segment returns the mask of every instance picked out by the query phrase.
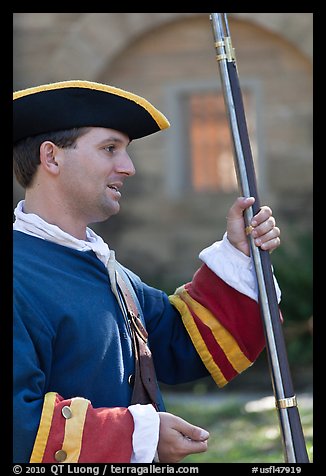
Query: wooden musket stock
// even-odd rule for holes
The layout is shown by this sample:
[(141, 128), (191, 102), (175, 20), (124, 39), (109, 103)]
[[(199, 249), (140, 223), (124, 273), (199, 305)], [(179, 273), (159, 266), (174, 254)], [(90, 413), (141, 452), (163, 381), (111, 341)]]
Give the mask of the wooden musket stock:
[[(309, 463), (307, 452), (289, 366), (280, 315), (275, 288), (271, 263), (269, 252), (255, 246), (252, 236), (249, 235), (251, 254), (254, 261), (259, 293), (259, 300), (265, 336), (268, 363), (280, 426), (285, 459), (289, 463)], [(241, 91), (239, 81), (236, 62), (227, 20), (227, 13), (211, 13), (210, 18), (215, 43), (216, 55), (219, 67), (224, 99), (228, 116), (234, 152), (234, 160), (239, 188), (242, 196), (248, 197), (255, 196), (255, 204), (245, 211), (245, 220), (247, 227), (253, 216), (259, 211), (260, 205), (257, 189), (255, 172)]]

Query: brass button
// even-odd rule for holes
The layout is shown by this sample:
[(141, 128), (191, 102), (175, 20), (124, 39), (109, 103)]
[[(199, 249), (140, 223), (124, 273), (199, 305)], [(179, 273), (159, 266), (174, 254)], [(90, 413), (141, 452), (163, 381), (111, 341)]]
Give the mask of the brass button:
[(129, 375), (128, 380), (128, 384), (132, 386), (133, 386), (135, 381), (135, 377), (134, 374), (130, 374), (132, 375)]
[(67, 453), (63, 450), (59, 450), (55, 453), (54, 457), (56, 461), (61, 462), (65, 461), (67, 457)]
[(65, 417), (63, 418), (70, 419), (72, 417), (72, 413), (70, 407), (68, 406), (64, 406), (61, 411), (63, 416)]

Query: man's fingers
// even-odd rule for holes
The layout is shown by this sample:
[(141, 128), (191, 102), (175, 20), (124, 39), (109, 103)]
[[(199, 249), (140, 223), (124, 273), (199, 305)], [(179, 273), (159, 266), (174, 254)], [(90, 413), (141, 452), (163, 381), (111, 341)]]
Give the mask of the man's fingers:
[(193, 425), (185, 420), (179, 417), (176, 417), (174, 428), (181, 433), (187, 438), (191, 440), (200, 442), (201, 441), (206, 441), (209, 437), (209, 432), (200, 427)]
[(184, 441), (184, 451), (188, 454), (199, 453), (207, 451), (208, 447), (208, 440), (202, 441), (196, 441), (191, 439), (185, 436)]
[(200, 441), (198, 442), (205, 441), (209, 438), (209, 432), (199, 427), (197, 427), (192, 425), (191, 424), (189, 428), (187, 428), (186, 433), (183, 433), (185, 436), (194, 441)]
[(266, 221), (264, 221), (258, 225), (257, 225), (253, 228), (252, 233), (253, 237), (258, 237), (264, 235), (274, 229), (275, 230), (276, 229), (275, 225), (275, 221), (274, 217), (270, 216)]
[(158, 455), (161, 462), (178, 462), (188, 455), (194, 453), (199, 453), (207, 451), (209, 433), (205, 430), (189, 423), (180, 417), (164, 412), (159, 412), (160, 420), (160, 432), (158, 448)]
[(243, 213), (245, 209), (246, 209), (253, 204), (255, 200), (254, 197), (247, 197), (249, 198), (242, 197), (238, 197), (229, 210), (227, 218), (229, 220), (236, 220), (243, 217)]
[[(270, 207), (266, 206), (262, 206), (255, 216), (253, 218), (251, 224), (254, 226), (256, 226), (260, 224), (261, 223), (265, 222), (270, 218), (268, 217), (272, 217), (272, 210)], [(274, 224), (275, 224), (275, 220), (273, 219), (274, 220)]]

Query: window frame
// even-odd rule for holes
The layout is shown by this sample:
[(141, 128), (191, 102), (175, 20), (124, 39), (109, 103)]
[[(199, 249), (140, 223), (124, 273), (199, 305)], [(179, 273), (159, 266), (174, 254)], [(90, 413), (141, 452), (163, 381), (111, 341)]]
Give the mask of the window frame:
[[(165, 102), (167, 105), (166, 114), (169, 119), (171, 126), (168, 132), (165, 174), (165, 188), (167, 196), (176, 200), (182, 197), (186, 194), (226, 194), (227, 192), (220, 191), (212, 192), (196, 191), (191, 185), (190, 157), (188, 134), (188, 116), (185, 102), (191, 93), (204, 93), (216, 91), (217, 94), (222, 94), (222, 86), (219, 80), (215, 81), (184, 81), (166, 85), (165, 90)], [(265, 197), (268, 192), (267, 188), (265, 150), (263, 137), (264, 137), (264, 127), (262, 118), (263, 98), (262, 84), (257, 78), (247, 78), (241, 79), (241, 87), (243, 91), (248, 90), (253, 98), (254, 115), (256, 119), (255, 129), (256, 135), (257, 152), (254, 158), (256, 166), (257, 184), (258, 189), (264, 191)]]

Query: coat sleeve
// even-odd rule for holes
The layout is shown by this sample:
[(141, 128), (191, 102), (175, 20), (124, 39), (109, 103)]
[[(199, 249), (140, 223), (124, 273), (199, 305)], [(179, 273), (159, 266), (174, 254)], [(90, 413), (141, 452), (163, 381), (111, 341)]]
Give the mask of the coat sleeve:
[[(68, 399), (63, 398), (55, 392), (49, 392), (45, 396), (41, 418), (31, 457), (30, 463), (55, 463), (62, 462), (69, 463), (130, 462), (132, 451), (132, 436), (134, 428), (133, 417), (127, 408), (93, 408), (89, 400), (79, 397)], [(118, 433), (120, 438), (115, 438)]]
[(214, 273), (204, 264), (195, 274), (192, 281), (177, 289), (173, 296), (169, 297), (171, 303), (178, 309), (185, 327), (202, 361), (218, 386), (222, 387), (247, 368), (255, 361), (265, 345), (264, 335), (259, 306), (254, 300), (238, 291), (226, 283)]

